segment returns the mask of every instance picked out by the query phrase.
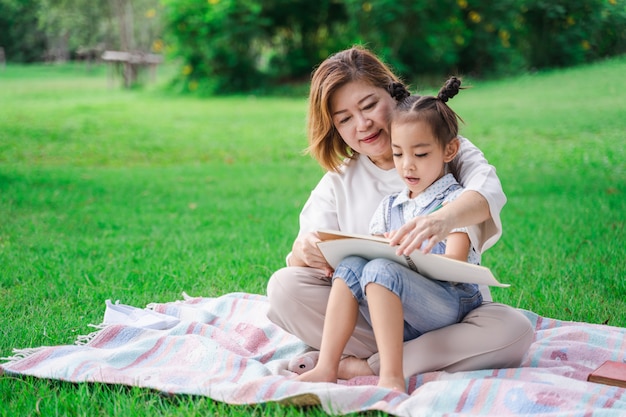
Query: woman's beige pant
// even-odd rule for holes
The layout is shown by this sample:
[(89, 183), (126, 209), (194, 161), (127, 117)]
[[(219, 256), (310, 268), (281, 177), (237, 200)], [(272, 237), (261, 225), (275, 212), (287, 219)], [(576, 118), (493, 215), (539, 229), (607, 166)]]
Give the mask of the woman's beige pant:
[[(404, 343), (404, 374), (408, 376), (436, 370), (445, 370), (451, 372), (484, 369), (518, 367), (533, 340), (534, 331), (530, 322), (521, 312), (507, 305), (496, 303), (486, 303), (471, 312), (459, 323), (426, 333), (413, 340)], [(331, 287), (331, 280), (325, 277), (321, 270), (305, 267), (286, 267), (274, 273), (269, 281), (267, 289), (270, 305), (267, 318), (315, 349), (320, 347), (326, 307)], [(360, 314), (354, 333), (345, 348), (344, 354), (366, 359), (376, 375), (379, 371), (379, 361), (373, 329)]]

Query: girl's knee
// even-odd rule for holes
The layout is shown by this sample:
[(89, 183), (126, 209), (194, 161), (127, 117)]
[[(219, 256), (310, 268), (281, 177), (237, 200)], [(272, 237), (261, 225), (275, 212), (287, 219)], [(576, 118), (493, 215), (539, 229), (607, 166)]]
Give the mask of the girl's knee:
[(366, 259), (356, 256), (350, 256), (343, 259), (337, 266), (333, 275), (333, 279), (339, 277), (346, 281), (352, 281), (356, 280), (358, 282), (359, 278), (362, 274), (364, 268), (368, 261)]
[(389, 289), (395, 288), (402, 283), (402, 274), (396, 272), (396, 267), (401, 267), (400, 265), (392, 261), (385, 259), (375, 259), (368, 262), (365, 266), (361, 275), (361, 280), (360, 280), (362, 288), (364, 288), (371, 283), (375, 283), (383, 286)]
[(360, 278), (362, 274), (363, 268), (367, 263), (366, 259), (356, 256), (349, 256), (342, 260), (337, 267), (333, 275), (332, 282), (333, 280), (333, 285), (336, 280), (342, 280), (348, 287), (357, 301), (361, 301), (364, 297), (363, 292), (360, 286)]

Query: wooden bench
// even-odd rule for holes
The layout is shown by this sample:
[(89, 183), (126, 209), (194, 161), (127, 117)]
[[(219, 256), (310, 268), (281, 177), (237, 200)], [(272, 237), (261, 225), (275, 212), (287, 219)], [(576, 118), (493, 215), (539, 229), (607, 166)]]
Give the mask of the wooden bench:
[(149, 68), (151, 81), (156, 78), (156, 67), (164, 61), (161, 55), (139, 52), (108, 51), (104, 51), (102, 55), (102, 60), (110, 64), (109, 79), (112, 85), (115, 69), (122, 67), (122, 71), (125, 87), (130, 88), (137, 80), (139, 72), (142, 68)]

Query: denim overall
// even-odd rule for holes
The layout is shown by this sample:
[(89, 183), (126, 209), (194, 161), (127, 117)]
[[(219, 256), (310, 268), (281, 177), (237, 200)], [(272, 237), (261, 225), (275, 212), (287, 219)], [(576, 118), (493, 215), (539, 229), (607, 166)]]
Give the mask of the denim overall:
[[(368, 284), (375, 283), (388, 289), (399, 297), (403, 305), (404, 325), (404, 341), (415, 339), (426, 332), (460, 322), (467, 313), (482, 304), (482, 297), (477, 285), (456, 283), (429, 279), (398, 263), (383, 258), (370, 260), (351, 255), (340, 262), (335, 271), (333, 279), (340, 279), (344, 281), (359, 304), (359, 309), (367, 321), (371, 323), (365, 288)], [(390, 230), (397, 230), (404, 222), (402, 206), (392, 207), (396, 197), (394, 195), (389, 202)], [(427, 214), (438, 209), (448, 194), (461, 186), (457, 184), (453, 184), (434, 199), (420, 214)], [(430, 253), (445, 254), (445, 243), (439, 242)]]

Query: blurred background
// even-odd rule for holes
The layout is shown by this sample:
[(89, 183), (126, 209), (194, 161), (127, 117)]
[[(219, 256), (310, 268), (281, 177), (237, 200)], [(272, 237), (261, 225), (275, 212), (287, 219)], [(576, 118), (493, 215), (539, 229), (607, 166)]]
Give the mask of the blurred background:
[(128, 88), (142, 80), (137, 74), (145, 67), (154, 67), (164, 62), (177, 63), (169, 84), (177, 90), (207, 95), (268, 90), (307, 83), (313, 67), (330, 54), (355, 44), (365, 45), (380, 55), (409, 83), (436, 77), (438, 85), (441, 78), (454, 73), (484, 78), (503, 77), (537, 69), (570, 66), (626, 53), (626, 0), (345, 0), (0, 0), (0, 64), (81, 61), (88, 67), (105, 61), (119, 63)]

